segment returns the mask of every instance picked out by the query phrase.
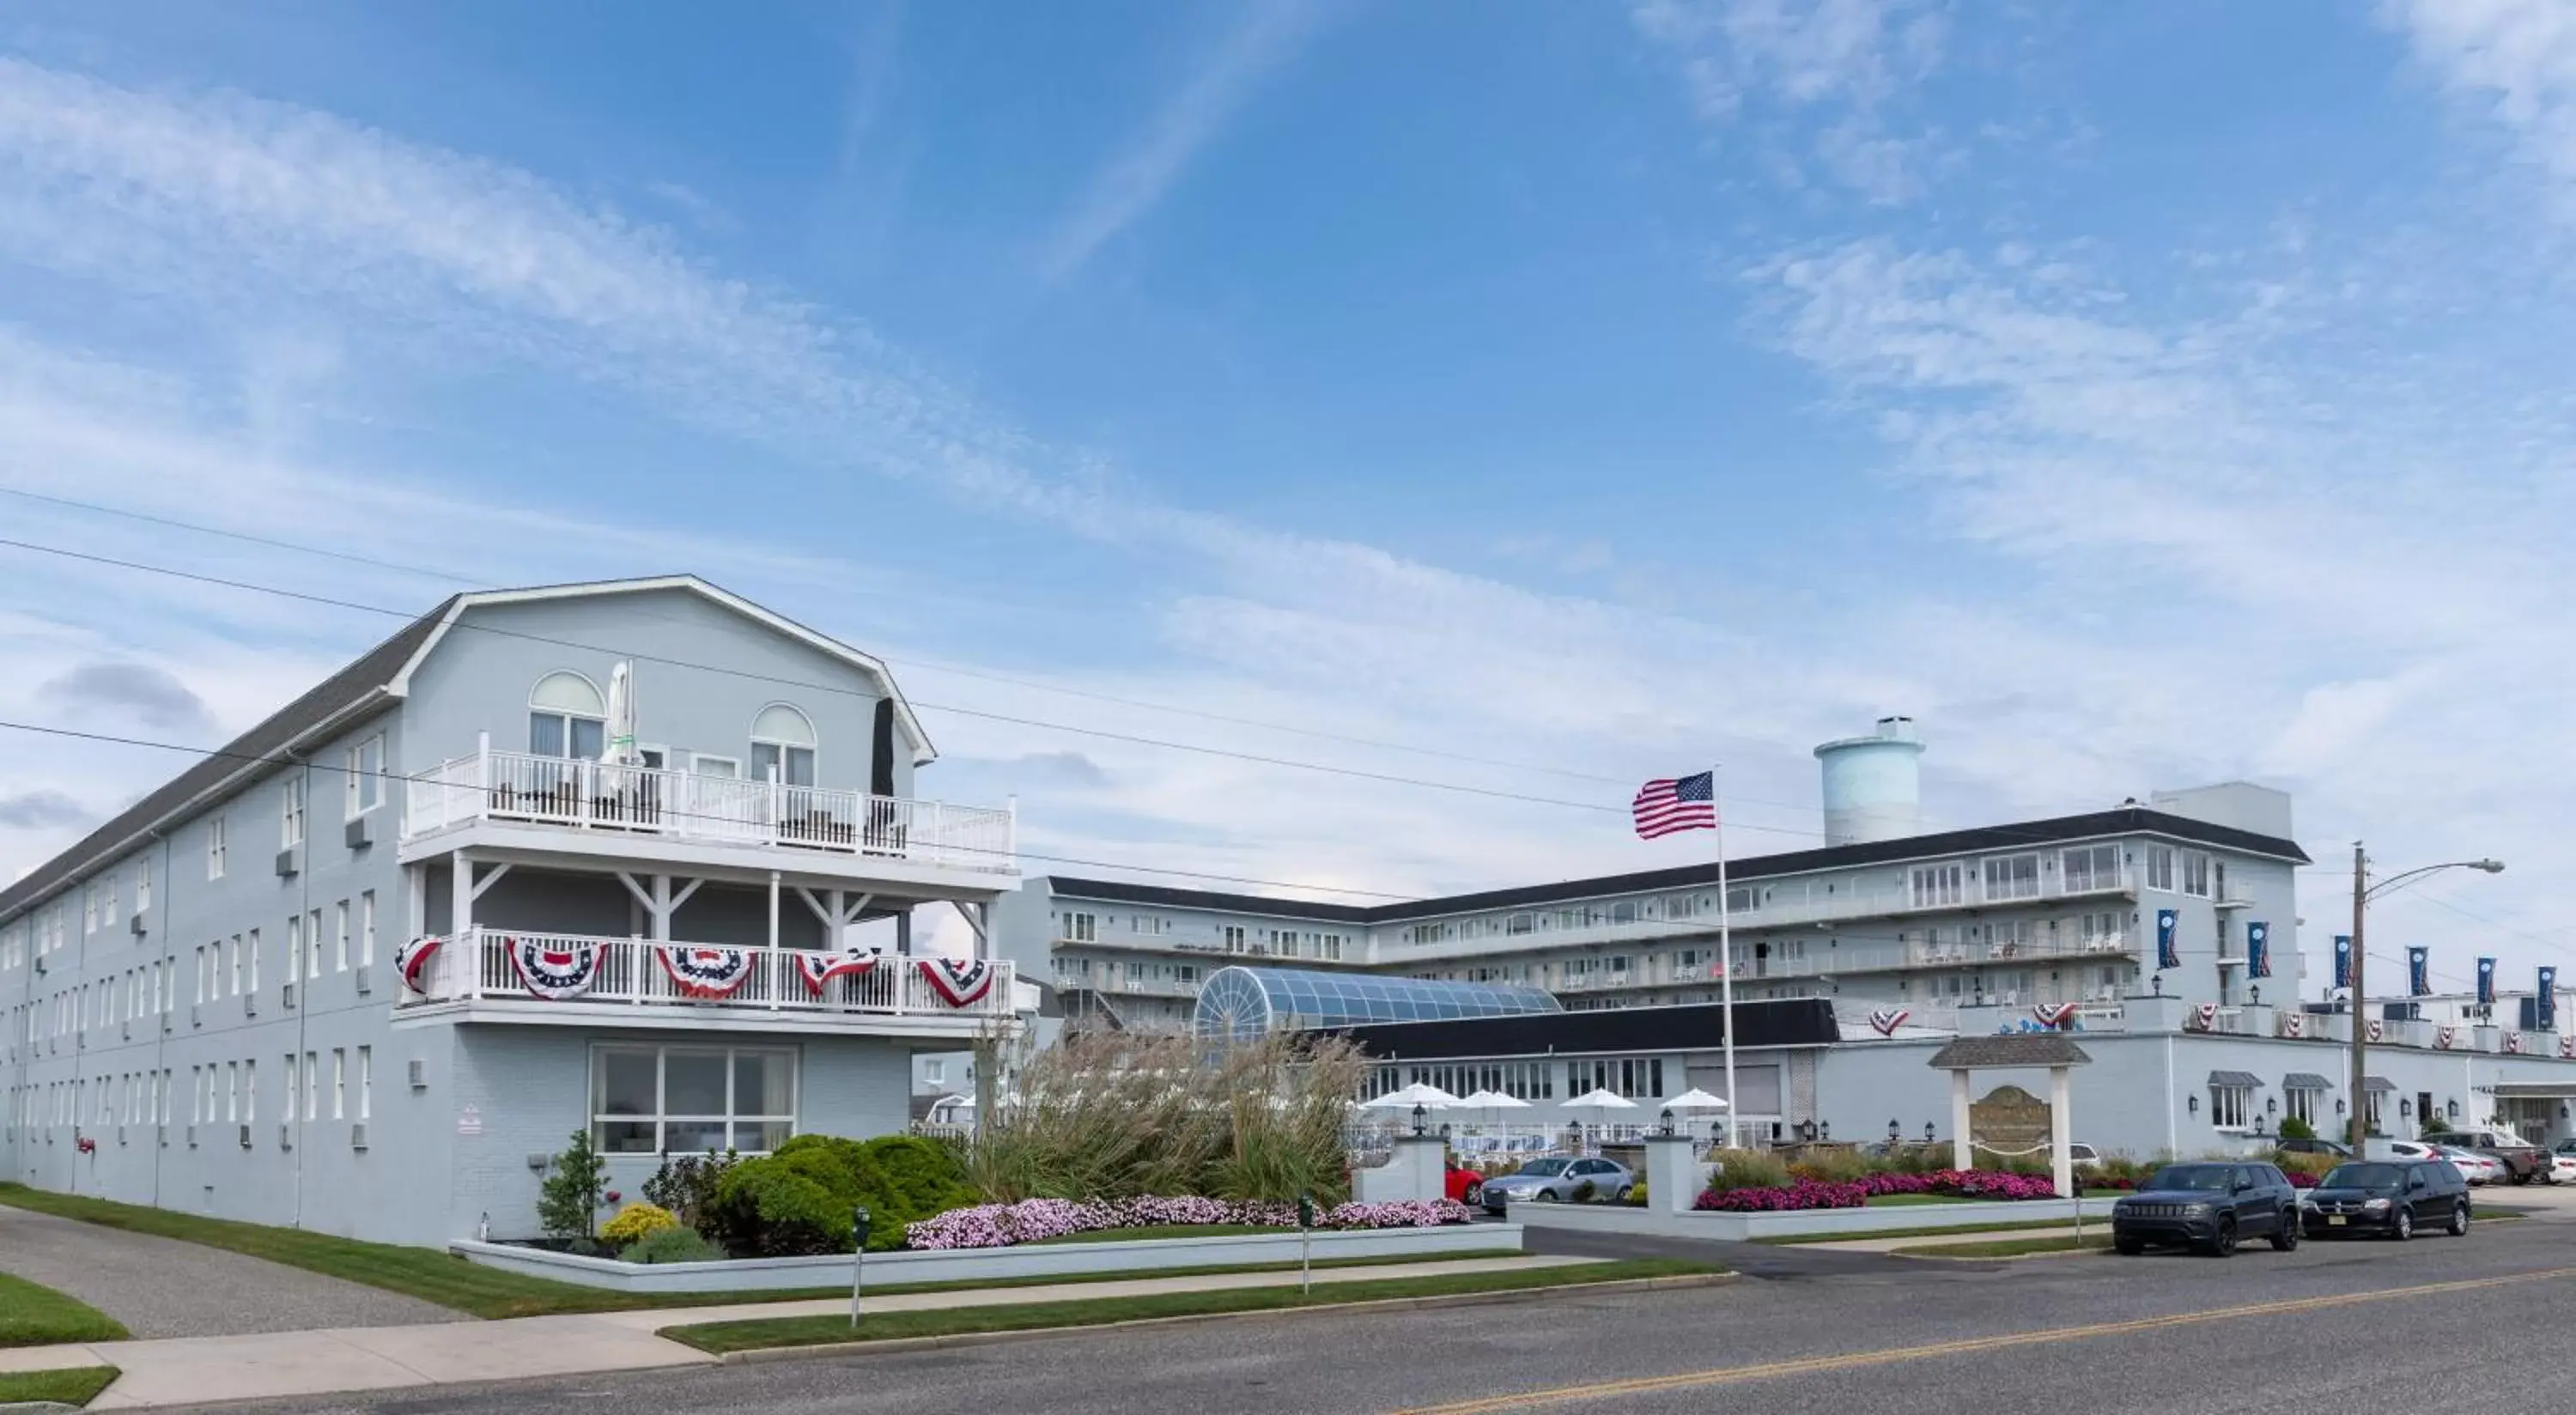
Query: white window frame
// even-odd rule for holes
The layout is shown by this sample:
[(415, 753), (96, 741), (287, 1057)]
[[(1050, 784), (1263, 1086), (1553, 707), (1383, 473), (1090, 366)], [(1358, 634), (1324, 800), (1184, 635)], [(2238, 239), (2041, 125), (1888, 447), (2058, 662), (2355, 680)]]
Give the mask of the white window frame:
[(2241, 1130), (2250, 1128), (2254, 1091), (2253, 1087), (2212, 1085), (2209, 1089), (2212, 1125), (2223, 1130)]
[(317, 978), (321, 977), (324, 952), (323, 921), (322, 911), (318, 908), (310, 910), (306, 918), (307, 978)]
[(384, 797), (385, 736), (377, 733), (348, 748), (345, 753), (345, 771), (344, 810), (346, 819), (354, 820), (382, 806)]
[(307, 796), (304, 778), (300, 771), (284, 782), (281, 797), (281, 849), (295, 848), (305, 841), (305, 815)]
[(1065, 911), (1062, 915), (1062, 938), (1064, 942), (1087, 943), (1096, 941), (1098, 924), (1097, 917), (1088, 911)]
[(211, 881), (223, 878), (226, 870), (227, 837), (225, 816), (218, 814), (209, 818), (207, 825), (207, 879)]
[(2313, 1127), (2316, 1122), (2316, 1091), (2305, 1087), (2286, 1089), (2284, 1097), (2284, 1118), (2297, 1120)]
[(2181, 893), (2191, 897), (2211, 898), (2211, 855), (2200, 851), (2185, 851), (2182, 861)]
[(2142, 882), (2145, 889), (2170, 893), (2176, 890), (2176, 853), (2172, 845), (2148, 844), (2144, 851), (2144, 877)]
[(334, 907), (335, 928), (334, 932), (335, 944), (334, 950), (335, 972), (348, 972), (351, 961), (351, 910), (349, 901), (344, 899), (337, 902)]
[(377, 916), (376, 891), (367, 889), (360, 894), (360, 944), (359, 961), (362, 966), (373, 966), (376, 954)]
[[(725, 779), (739, 780), (742, 776), (742, 760), (738, 757), (709, 753), (691, 752), (690, 761), (692, 774)], [(720, 765), (723, 770), (708, 770), (712, 766)]]
[[(2097, 843), (2063, 848), (2058, 863), (2061, 891), (2067, 894), (2096, 892), (2116, 888), (2124, 882), (2122, 852), (2117, 844)], [(2103, 857), (2108, 854), (2108, 879), (2103, 874)], [(2083, 862), (2080, 869), (2075, 866), (2079, 859)], [(2081, 875), (2084, 883), (2076, 882)]]
[(148, 864), (138, 864), (136, 872), (133, 913), (138, 916), (148, 914), (152, 903), (151, 875)]
[[(564, 760), (596, 760), (595, 756), (585, 757), (579, 752), (574, 723), (583, 722), (597, 725), (602, 751), (606, 743), (606, 696), (586, 675), (570, 669), (557, 669), (540, 675), (532, 684), (528, 700), (529, 722), (528, 749), (531, 755), (549, 756)], [(588, 690), (591, 701), (600, 705), (597, 712), (578, 712), (562, 707), (539, 705), (537, 698), (544, 685), (558, 676), (576, 680)], [(561, 750), (551, 754), (540, 751), (536, 738), (536, 723), (539, 718), (554, 718), (561, 726)]]
[(358, 1066), (358, 1094), (356, 1119), (363, 1122), (371, 1119), (372, 1099), (372, 1048), (369, 1044), (356, 1047)]
[(1954, 907), (1966, 903), (1966, 867), (1963, 862), (1949, 861), (1910, 867), (1909, 873), (1909, 898), (1913, 908), (1931, 908)]
[[(784, 738), (754, 734), (749, 736), (750, 751), (748, 760), (756, 767), (765, 747), (776, 753), (777, 782), (782, 786), (812, 788), (820, 785), (819, 752), (819, 733), (810, 714), (790, 702), (779, 701), (766, 704), (753, 716), (754, 724), (774, 710), (786, 709), (804, 722), (809, 741), (797, 742)], [(797, 752), (805, 753), (807, 782), (794, 781), (793, 755)], [(764, 770), (755, 772), (758, 779), (765, 783), (770, 779)]]
[[(584, 1102), (590, 1109), (594, 1145), (604, 1154), (629, 1155), (667, 1152), (670, 1124), (724, 1122), (733, 1149), (744, 1156), (769, 1152), (740, 1144), (739, 1128), (783, 1121), (789, 1138), (800, 1133), (798, 1119), (801, 1109), (801, 1050), (792, 1047), (640, 1042), (598, 1042), (591, 1045)], [(667, 1063), (672, 1055), (722, 1055), (726, 1059), (725, 1115), (673, 1114), (667, 1110)], [(606, 1056), (619, 1053), (653, 1053), (656, 1097), (652, 1114), (602, 1114), (598, 1107)], [(747, 1053), (780, 1060), (787, 1066), (787, 1110), (785, 1114), (735, 1114), (732, 1109), (735, 1088), (734, 1058)], [(651, 1151), (608, 1150), (604, 1127), (633, 1125), (651, 1123), (655, 1141)]]

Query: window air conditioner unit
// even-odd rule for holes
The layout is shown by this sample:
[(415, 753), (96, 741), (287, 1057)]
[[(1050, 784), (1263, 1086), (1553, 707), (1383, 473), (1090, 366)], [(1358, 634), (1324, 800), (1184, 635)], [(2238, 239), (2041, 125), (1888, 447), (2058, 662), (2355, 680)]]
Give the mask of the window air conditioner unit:
[(344, 829), (344, 842), (347, 848), (354, 850), (364, 849), (372, 844), (371, 829), (372, 815), (363, 815), (346, 822)]
[(366, 1122), (357, 1122), (352, 1124), (350, 1131), (350, 1144), (353, 1151), (366, 1151), (369, 1147), (369, 1128)]
[(425, 1089), (427, 1083), (425, 1061), (418, 1059), (413, 1059), (407, 1062), (407, 1076), (409, 1088), (416, 1090)]
[(354, 981), (355, 991), (361, 995), (371, 994), (371, 965), (359, 964), (354, 968)]
[(281, 877), (292, 877), (300, 871), (301, 846), (288, 846), (278, 850), (275, 861), (275, 873)]
[(298, 987), (296, 983), (290, 982), (282, 985), (282, 1007), (290, 1010), (296, 1007)]
[(239, 1146), (244, 1149), (252, 1148), (252, 1125), (246, 1122), (238, 1126), (239, 1138)]
[(137, 937), (144, 936), (148, 932), (147, 911), (138, 910), (130, 917), (129, 924), (130, 932)]

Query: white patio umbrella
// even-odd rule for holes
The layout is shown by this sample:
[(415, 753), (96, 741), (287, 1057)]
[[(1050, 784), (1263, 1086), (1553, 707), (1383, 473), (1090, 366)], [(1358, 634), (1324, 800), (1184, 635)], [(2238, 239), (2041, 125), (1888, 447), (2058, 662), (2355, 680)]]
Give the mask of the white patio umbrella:
[(1663, 1108), (1682, 1113), (1703, 1110), (1724, 1110), (1729, 1108), (1726, 1100), (1695, 1087), (1677, 1096), (1662, 1101)]
[(1460, 1106), (1460, 1098), (1428, 1083), (1417, 1082), (1363, 1104), (1362, 1109), (1410, 1111), (1418, 1106), (1427, 1110), (1451, 1109)]
[(1459, 1109), (1498, 1111), (1529, 1108), (1528, 1102), (1498, 1091), (1480, 1090), (1458, 1100), (1457, 1105)]
[(1561, 1103), (1565, 1109), (1624, 1110), (1637, 1109), (1636, 1103), (1604, 1088), (1597, 1088)]

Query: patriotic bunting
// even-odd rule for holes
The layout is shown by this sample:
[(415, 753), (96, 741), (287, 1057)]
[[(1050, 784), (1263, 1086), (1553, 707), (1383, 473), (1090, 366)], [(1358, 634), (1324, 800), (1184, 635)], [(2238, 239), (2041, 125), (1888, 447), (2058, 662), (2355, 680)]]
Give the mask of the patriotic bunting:
[(2282, 1012), (2278, 1019), (2278, 1035), (2284, 1038), (2296, 1039), (2304, 1037), (2304, 1015), (2297, 1012)]
[(425, 935), (408, 940), (395, 949), (394, 964), (406, 987), (416, 992), (427, 993), (420, 976), (430, 959), (445, 942), (440, 936)]
[(2522, 1053), (2524, 1049), (2523, 1034), (2517, 1030), (2505, 1032), (2503, 1036), (2503, 1050), (2505, 1054), (2517, 1055)]
[(607, 944), (603, 941), (559, 941), (553, 944), (505, 937), (502, 942), (520, 979), (530, 991), (547, 1000), (570, 1000), (589, 992), (598, 979)]
[(2435, 1039), (2435, 1049), (2452, 1050), (2457, 1037), (2457, 1028), (2450, 1026), (2444, 1026), (2436, 1028)]
[(989, 991), (994, 979), (994, 970), (988, 960), (930, 958), (917, 960), (918, 971), (937, 995), (951, 1007), (963, 1008), (981, 1000)]
[(2558, 1053), (2561, 1059), (2576, 1060), (2576, 1035), (2567, 1035), (2560, 1038), (2558, 1048)]
[(1871, 1011), (1867, 1019), (1872, 1029), (1883, 1037), (1890, 1037), (1910, 1019), (1910, 1011), (1903, 1008), (1882, 1008)]
[(831, 980), (846, 976), (863, 976), (874, 968), (878, 960), (878, 954), (872, 949), (852, 947), (836, 952), (800, 952), (796, 954), (796, 971), (810, 995), (820, 997)]
[(2054, 1030), (2066, 1028), (2074, 1019), (2077, 1011), (2075, 1003), (2043, 1003), (2032, 1005), (2032, 1016), (2042, 1027)]
[(2217, 1003), (2197, 1003), (2186, 1021), (2191, 1029), (2206, 1032), (2213, 1030), (2219, 1008)]
[(2374, 1045), (2380, 1044), (2384, 1040), (2385, 1028), (2383, 1019), (2369, 1019), (2365, 1026), (2365, 1038), (2368, 1043)]
[(686, 945), (657, 945), (655, 952), (662, 967), (682, 996), (705, 999), (719, 999), (731, 996), (745, 985), (754, 970), (754, 956), (748, 949)]

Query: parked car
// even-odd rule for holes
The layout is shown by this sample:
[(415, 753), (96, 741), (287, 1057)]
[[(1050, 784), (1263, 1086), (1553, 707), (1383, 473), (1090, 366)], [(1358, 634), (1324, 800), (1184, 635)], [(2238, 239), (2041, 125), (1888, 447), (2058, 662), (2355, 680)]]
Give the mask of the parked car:
[(2576, 1182), (2576, 1138), (2561, 1142), (2550, 1154), (2549, 1182), (2554, 1183)]
[(2436, 1160), (2350, 1161), (2331, 1170), (2306, 1197), (2300, 1215), (2307, 1235), (2321, 1237), (2377, 1233), (2403, 1242), (2421, 1226), (2438, 1226), (2456, 1237), (2467, 1234), (2472, 1210), (2467, 1185), (2457, 1166)]
[(2500, 1180), (2505, 1172), (2503, 1164), (2491, 1156), (2444, 1143), (2433, 1143), (2428, 1146), (2432, 1153), (2430, 1157), (2446, 1161), (2453, 1165), (2469, 1185), (2482, 1185)]
[(2098, 1148), (2085, 1142), (2070, 1142), (2068, 1148), (2072, 1167), (2078, 1169), (2098, 1168), (2103, 1160)]
[(2243, 1238), (2266, 1237), (2279, 1251), (2294, 1249), (2303, 1233), (2297, 1192), (2278, 1167), (2260, 1162), (2178, 1164), (2159, 1170), (2132, 1195), (2117, 1202), (2112, 1213), (2114, 1248), (2123, 1255), (2136, 1255), (2152, 1245), (2182, 1245), (2221, 1257), (2231, 1254)]
[(2535, 1178), (2546, 1178), (2548, 1169), (2546, 1158), (2540, 1149), (2510, 1132), (2489, 1129), (2448, 1133), (2442, 1142), (2454, 1147), (2484, 1155), (2497, 1161), (2505, 1172), (2504, 1177), (2514, 1184), (2526, 1184)]
[(2280, 1141), (2276, 1147), (2282, 1153), (2327, 1155), (2339, 1158), (2352, 1158), (2351, 1148), (2342, 1143), (2318, 1137), (2286, 1138)]
[(1516, 1172), (1484, 1181), (1480, 1201), (1489, 1212), (1501, 1214), (1507, 1204), (1526, 1202), (1577, 1202), (1580, 1196), (1611, 1202), (1624, 1201), (1635, 1181), (1625, 1166), (1605, 1159), (1548, 1157), (1529, 1160)]
[(1450, 1163), (1445, 1171), (1445, 1192), (1448, 1199), (1470, 1206), (1480, 1205), (1483, 1197), (1484, 1176), (1479, 1172)]

